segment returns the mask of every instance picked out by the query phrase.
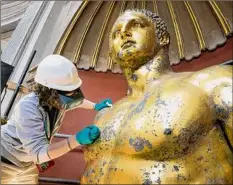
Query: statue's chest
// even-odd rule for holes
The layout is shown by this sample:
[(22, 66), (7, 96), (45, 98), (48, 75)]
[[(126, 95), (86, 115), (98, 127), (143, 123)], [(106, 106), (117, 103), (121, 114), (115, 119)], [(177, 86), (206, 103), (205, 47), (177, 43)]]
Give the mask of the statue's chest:
[(181, 144), (193, 135), (194, 132), (203, 132), (200, 128), (200, 123), (203, 124), (208, 117), (211, 120), (208, 113), (205, 108), (206, 104), (204, 101), (205, 98), (200, 93), (196, 93), (195, 97), (190, 93), (181, 94), (174, 92), (173, 96), (168, 94), (162, 94), (159, 92), (154, 93), (148, 93), (139, 99), (125, 99), (121, 102), (116, 104), (113, 108), (105, 112), (96, 123), (101, 128), (101, 135), (97, 142), (92, 146), (89, 147), (99, 152), (103, 151), (107, 152), (107, 151), (132, 154), (139, 153), (149, 152), (155, 149), (159, 149), (161, 147), (167, 147)]
[[(146, 107), (149, 106), (147, 104), (149, 100), (149, 96), (145, 94), (144, 98), (127, 98), (123, 101), (116, 104), (114, 104), (113, 108), (105, 112), (101, 118), (97, 120), (97, 124), (101, 130), (101, 134), (100, 138), (101, 142), (114, 143), (114, 145), (120, 142), (121, 138), (123, 138), (122, 135), (123, 133), (125, 136), (125, 131), (127, 131), (131, 130), (130, 133), (132, 134), (136, 134), (137, 130), (133, 129), (135, 128), (135, 121), (145, 116), (144, 114), (149, 112), (147, 111), (149, 110), (153, 111), (154, 110), (150, 107)], [(146, 120), (141, 121), (143, 128), (147, 127), (147, 121), (150, 116), (147, 116)]]

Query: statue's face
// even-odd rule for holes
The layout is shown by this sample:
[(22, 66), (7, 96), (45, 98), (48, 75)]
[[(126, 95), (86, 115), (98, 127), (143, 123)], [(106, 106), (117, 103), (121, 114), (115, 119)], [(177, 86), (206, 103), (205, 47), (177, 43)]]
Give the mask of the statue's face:
[(138, 12), (127, 12), (120, 16), (117, 20), (114, 25), (111, 34), (111, 48), (112, 54), (116, 61), (123, 67), (137, 68), (144, 64), (153, 58), (156, 46), (157, 41), (156, 40), (156, 35), (155, 28), (154, 24), (147, 19), (142, 13)]

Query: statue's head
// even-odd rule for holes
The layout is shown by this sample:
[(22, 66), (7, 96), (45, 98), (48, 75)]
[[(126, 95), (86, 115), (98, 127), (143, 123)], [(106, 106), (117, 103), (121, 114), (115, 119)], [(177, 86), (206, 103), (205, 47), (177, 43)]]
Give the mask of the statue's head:
[(122, 68), (127, 67), (131, 68), (136, 69), (146, 63), (150, 60), (155, 57), (158, 51), (162, 48), (167, 48), (169, 45), (170, 38), (164, 21), (160, 17), (149, 11), (145, 10), (128, 10), (118, 17), (110, 33), (110, 55), (113, 60), (119, 63)]

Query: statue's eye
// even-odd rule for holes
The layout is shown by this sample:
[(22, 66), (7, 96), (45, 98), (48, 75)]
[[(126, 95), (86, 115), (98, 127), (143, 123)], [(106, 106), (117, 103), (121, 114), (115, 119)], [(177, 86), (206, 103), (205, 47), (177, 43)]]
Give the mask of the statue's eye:
[(134, 27), (138, 28), (143, 27), (141, 23), (134, 23)]

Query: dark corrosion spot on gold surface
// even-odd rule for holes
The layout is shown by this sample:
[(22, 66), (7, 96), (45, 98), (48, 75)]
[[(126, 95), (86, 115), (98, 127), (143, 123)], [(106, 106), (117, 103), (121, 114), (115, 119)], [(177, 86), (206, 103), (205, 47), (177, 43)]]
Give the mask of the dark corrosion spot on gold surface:
[(149, 96), (148, 94), (145, 94), (144, 99), (140, 102), (141, 103), (135, 106), (135, 107), (128, 116), (127, 120), (129, 120), (135, 115), (142, 112), (143, 111), (145, 106), (147, 102), (147, 100)]
[[(217, 115), (222, 115), (220, 116), (224, 119), (228, 119), (227, 118), (229, 114), (230, 110), (226, 111), (222, 106), (216, 105), (214, 106), (216, 111)], [(225, 107), (227, 107), (226, 105)]]
[(161, 184), (161, 180), (159, 176), (158, 179), (155, 181), (159, 184)]
[(170, 135), (172, 133), (172, 129), (168, 128), (167, 127), (164, 131), (165, 136), (166, 135)]
[(201, 161), (205, 158), (202, 156), (200, 157), (199, 158), (198, 156), (197, 161)]
[(138, 76), (136, 74), (132, 74), (131, 77), (131, 78), (133, 81), (137, 81), (138, 80)]
[(150, 178), (150, 173), (148, 172), (144, 172), (143, 175), (143, 184), (146, 184), (144, 185), (149, 184), (153, 184)]
[(87, 170), (86, 170), (83, 175), (85, 176), (89, 176), (94, 173), (95, 173), (95, 170), (91, 169)]
[(175, 171), (179, 171), (179, 167), (175, 165), (173, 167)]
[(178, 182), (180, 180), (187, 180), (187, 178), (182, 174), (178, 174), (177, 177)]
[(159, 136), (156, 134), (156, 130), (153, 130), (152, 133), (154, 136)]
[(103, 165), (104, 167), (107, 163), (105, 160), (103, 163)]
[(112, 137), (116, 136), (115, 135), (115, 131), (113, 127), (113, 125), (109, 126), (108, 126), (103, 129), (101, 136), (102, 140), (106, 141), (110, 141)]
[(152, 184), (152, 181), (149, 179), (144, 179), (143, 185), (144, 183), (144, 185), (151, 184)]
[(134, 138), (136, 139), (131, 138), (129, 139), (129, 143), (132, 147), (133, 145), (133, 147), (136, 152), (139, 152), (143, 150), (146, 145), (149, 149), (152, 149), (152, 144), (147, 140), (143, 139), (139, 137)]

